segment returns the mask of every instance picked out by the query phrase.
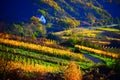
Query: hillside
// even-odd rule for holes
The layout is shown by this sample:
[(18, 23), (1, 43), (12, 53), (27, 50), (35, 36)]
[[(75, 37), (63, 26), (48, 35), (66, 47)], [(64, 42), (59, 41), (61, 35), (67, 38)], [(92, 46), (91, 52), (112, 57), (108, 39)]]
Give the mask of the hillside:
[[(0, 21), (1, 21), (0, 25), (3, 26), (3, 22), (4, 24), (13, 23), (20, 23), (24, 22), (25, 23), (29, 23), (32, 16), (37, 16), (44, 15), (44, 16), (47, 21), (48, 24), (49, 22), (52, 26), (53, 27), (46, 29), (50, 32), (53, 31), (57, 31), (72, 27), (81, 26), (96, 26), (101, 25), (112, 24), (113, 20), (113, 19), (110, 13), (109, 13), (103, 8), (103, 4), (100, 4), (104, 1), (99, 2), (96, 0), (37, 0), (33, 1), (33, 0), (28, 1), (24, 1), (22, 0), (18, 2), (17, 2), (13, 0), (11, 2), (6, 3), (6, 1), (1, 1), (1, 8), (2, 12), (0, 14)], [(7, 26), (9, 25), (6, 25), (3, 27)]]
[(59, 25), (59, 20), (69, 18), (77, 20), (81, 22), (81, 25), (100, 25), (105, 24), (106, 21), (106, 24), (110, 24), (110, 21), (108, 20), (112, 19), (111, 15), (106, 11), (103, 8), (102, 10), (102, 5), (100, 4), (95, 0), (53, 0), (49, 1), (45, 0), (40, 0), (38, 4), (38, 6), (40, 10), (37, 11), (41, 13), (44, 12), (43, 16), (44, 15), (48, 17), (45, 18), (49, 18), (47, 19), (49, 23), (49, 19), (52, 19), (50, 20), (55, 22), (52, 23), (58, 22)]
[(4, 1), (0, 0), (0, 11), (1, 9), (0, 16), (0, 80), (119, 80), (120, 78), (120, 22), (118, 14), (120, 12), (114, 10), (118, 10), (119, 2), (114, 1), (110, 0), (9, 0), (11, 1), (5, 0)]

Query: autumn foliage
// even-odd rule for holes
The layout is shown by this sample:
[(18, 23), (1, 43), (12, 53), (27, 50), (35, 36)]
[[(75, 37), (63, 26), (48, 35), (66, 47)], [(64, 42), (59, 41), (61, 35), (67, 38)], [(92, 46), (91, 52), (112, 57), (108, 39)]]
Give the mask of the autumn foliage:
[(76, 62), (70, 62), (70, 63), (67, 68), (63, 74), (64, 74), (65, 80), (82, 80), (82, 73), (80, 71), (79, 65), (78, 67), (75, 63)]
[(58, 7), (58, 4), (53, 0), (40, 0), (43, 2), (49, 5), (54, 8), (54, 9), (58, 11), (59, 10), (61, 9), (59, 5)]
[(70, 58), (73, 57), (71, 58), (80, 59), (84, 59), (84, 56), (81, 54), (76, 54), (72, 52), (64, 50), (57, 49), (48, 47), (35, 44), (22, 42), (13, 40), (4, 39), (0, 38), (0, 43), (2, 43), (13, 46), (27, 48), (25, 49), (35, 50), (46, 53), (49, 53), (51, 55), (58, 55), (62, 57), (62, 56), (66, 56)]
[(87, 47), (79, 45), (75, 45), (75, 47), (80, 49), (84, 50), (95, 53), (96, 54), (102, 55), (115, 58), (119, 58), (118, 57), (119, 54), (108, 52), (100, 50)]

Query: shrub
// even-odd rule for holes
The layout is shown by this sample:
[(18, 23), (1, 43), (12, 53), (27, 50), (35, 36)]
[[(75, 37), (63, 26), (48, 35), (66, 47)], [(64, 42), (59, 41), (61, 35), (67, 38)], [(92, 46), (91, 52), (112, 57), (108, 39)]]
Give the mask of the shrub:
[(70, 63), (67, 68), (64, 72), (63, 74), (65, 79), (66, 80), (82, 80), (82, 75), (80, 71), (80, 68), (74, 63), (76, 62), (70, 62)]

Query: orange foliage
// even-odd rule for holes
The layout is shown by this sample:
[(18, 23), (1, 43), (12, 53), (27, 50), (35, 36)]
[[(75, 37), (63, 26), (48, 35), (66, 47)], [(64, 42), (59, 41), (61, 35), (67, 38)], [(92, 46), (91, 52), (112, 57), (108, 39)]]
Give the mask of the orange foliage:
[[(34, 23), (39, 23), (40, 21), (40, 19), (34, 16), (32, 16), (31, 19), (33, 22)], [(33, 24), (30, 24), (30, 26), (33, 26)]]
[(63, 73), (65, 78), (65, 80), (82, 80), (82, 75), (78, 66), (73, 62), (71, 62), (68, 66), (67, 70)]
[[(19, 62), (8, 61), (4, 60), (5, 59), (0, 59), (0, 65), (1, 63), (0, 70), (0, 71), (4, 71), (2, 70), (4, 69), (8, 71), (14, 70), (15, 69), (20, 68), (26, 72), (39, 72), (43, 73), (48, 72), (54, 72), (59, 71), (59, 68), (54, 67), (50, 66), (47, 66), (35, 64), (35, 66), (33, 65), (27, 64), (23, 64)], [(7, 65), (5, 65), (6, 63), (7, 62)]]

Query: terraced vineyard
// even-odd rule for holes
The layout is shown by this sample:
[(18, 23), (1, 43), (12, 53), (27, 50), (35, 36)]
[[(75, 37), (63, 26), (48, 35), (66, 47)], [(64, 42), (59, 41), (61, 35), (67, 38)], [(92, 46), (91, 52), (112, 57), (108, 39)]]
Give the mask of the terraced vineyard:
[(47, 47), (29, 43), (21, 42), (13, 40), (4, 39), (0, 38), (0, 57), (4, 59), (6, 58), (15, 62), (19, 62), (23, 64), (27, 64), (35, 66), (37, 64), (51, 67), (55, 67), (55, 70), (53, 68), (53, 72), (54, 71), (59, 70), (60, 67), (58, 66), (64, 66), (68, 65), (71, 60), (73, 60), (83, 69), (87, 68), (91, 66), (93, 66), (93, 62), (85, 58), (82, 54), (78, 53), (75, 53), (63, 50), (52, 48)]
[(108, 52), (100, 50), (87, 47), (78, 45), (75, 45), (75, 47), (80, 49), (85, 50), (89, 52), (93, 52), (93, 53), (105, 56), (116, 58), (118, 58), (119, 54)]
[[(91, 69), (95, 70), (101, 66), (106, 66), (109, 68), (113, 69), (114, 65), (116, 65), (116, 63), (119, 57), (119, 48), (111, 48), (103, 46), (97, 46), (96, 43), (98, 43), (102, 45), (106, 44), (110, 44), (110, 42), (108, 41), (97, 41), (96, 36), (102, 31), (96, 30), (98, 31), (94, 30), (93, 31), (88, 30), (83, 33), (87, 34), (90, 31), (90, 33), (95, 33), (94, 39), (89, 36), (89, 38), (93, 41), (91, 42), (87, 41), (90, 40), (85, 35), (81, 36), (77, 44), (71, 44), (72, 43), (68, 40), (72, 37), (70, 35), (68, 36), (67, 34), (68, 39), (64, 39), (67, 40), (72, 46), (62, 43), (65, 45), (59, 44), (58, 45), (57, 41), (44, 39), (42, 38), (35, 40), (29, 38), (6, 34), (1, 33), (0, 40), (0, 64), (5, 64), (0, 66), (2, 67), (0, 70), (0, 71), (4, 73), (6, 71), (10, 72), (16, 70), (16, 69), (20, 69), (24, 71), (25, 75), (31, 74), (30, 79), (32, 75), (33, 77), (35, 73), (35, 72), (39, 72), (40, 75), (39, 76), (44, 74), (44, 78), (46, 74), (48, 76), (47, 77), (52, 75), (58, 77), (59, 75), (61, 79), (64, 76), (68, 77), (67, 76), (65, 73), (73, 75), (73, 74), (70, 73), (75, 73), (78, 71), (82, 71), (83, 77), (84, 77), (83, 80), (84, 80), (85, 76), (89, 76), (88, 73), (89, 72), (93, 74)], [(70, 66), (74, 65), (74, 63), (77, 64), (80, 68), (74, 72), (66, 72), (69, 68)], [(101, 74), (103, 76), (104, 73), (97, 73), (93, 76), (94, 78), (97, 74)], [(59, 33), (59, 35), (63, 34), (62, 38), (66, 33), (61, 32), (63, 33)], [(73, 34), (72, 38), (75, 40), (75, 36)], [(74, 61), (73, 65), (71, 62)], [(76, 37), (78, 36), (79, 38), (79, 33)], [(80, 40), (84, 40), (80, 42), (79, 43)], [(63, 42), (65, 42), (63, 38)], [(106, 78), (104, 77), (104, 79), (108, 79)], [(113, 71), (112, 70), (108, 70), (111, 71)], [(85, 71), (88, 70), (90, 71)], [(51, 73), (49, 74), (46, 73)]]

